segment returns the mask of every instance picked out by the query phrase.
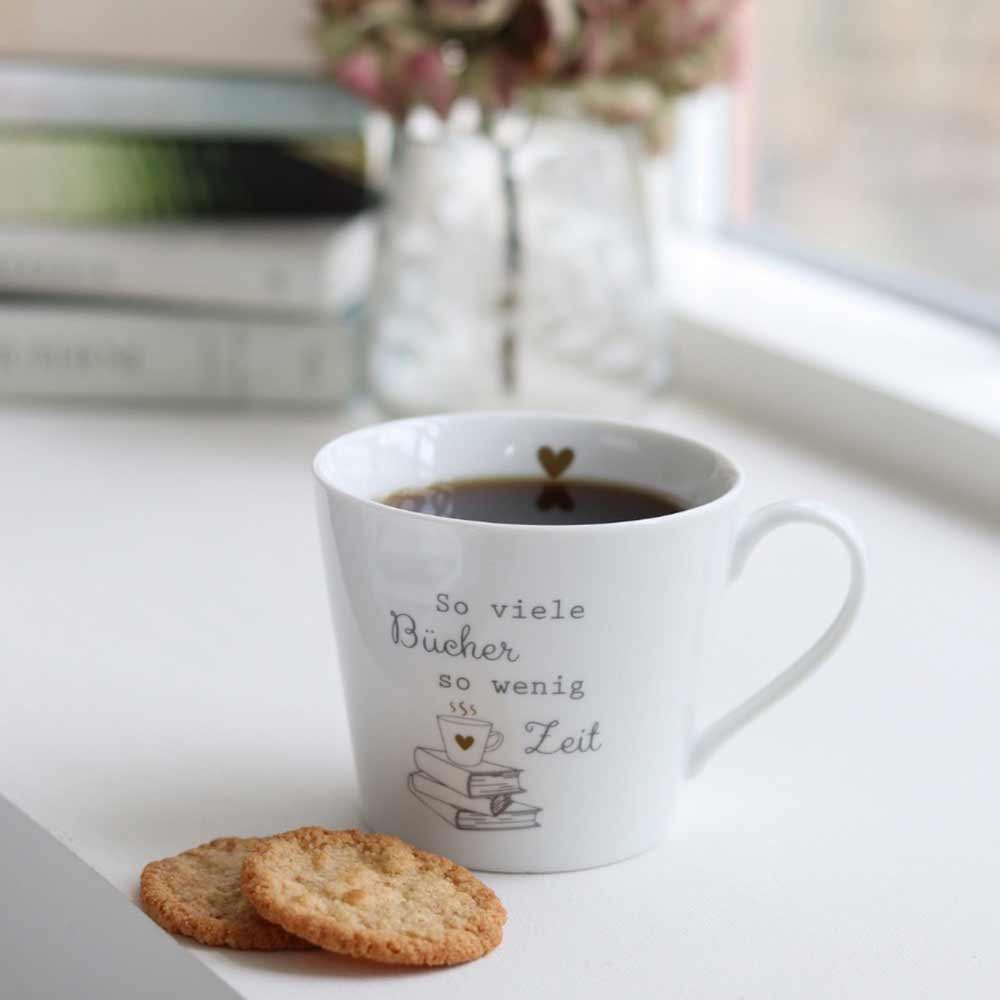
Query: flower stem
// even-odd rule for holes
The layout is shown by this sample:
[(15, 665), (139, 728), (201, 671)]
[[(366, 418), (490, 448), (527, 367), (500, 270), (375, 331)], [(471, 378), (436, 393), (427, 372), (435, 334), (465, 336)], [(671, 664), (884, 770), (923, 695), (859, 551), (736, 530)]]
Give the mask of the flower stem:
[(518, 193), (513, 167), (513, 154), (510, 146), (502, 142), (496, 142), (499, 157), (505, 232), (502, 291), (499, 304), (501, 316), (501, 325), (499, 351), (500, 381), (503, 392), (509, 397), (514, 397), (518, 387), (518, 347), (517, 324), (523, 256), (523, 252)]

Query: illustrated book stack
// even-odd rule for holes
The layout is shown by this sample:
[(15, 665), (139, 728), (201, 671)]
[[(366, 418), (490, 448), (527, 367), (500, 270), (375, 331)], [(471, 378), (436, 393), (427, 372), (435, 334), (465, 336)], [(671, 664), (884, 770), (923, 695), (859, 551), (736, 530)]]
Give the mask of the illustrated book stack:
[(520, 785), (521, 770), (486, 760), (474, 765), (458, 764), (451, 761), (442, 749), (416, 748), (414, 760), (417, 770), (410, 774), (408, 780), (410, 791), (429, 808), (458, 829), (476, 831), (523, 829), (538, 826), (537, 818), (540, 808), (516, 800), (514, 796), (525, 791)]

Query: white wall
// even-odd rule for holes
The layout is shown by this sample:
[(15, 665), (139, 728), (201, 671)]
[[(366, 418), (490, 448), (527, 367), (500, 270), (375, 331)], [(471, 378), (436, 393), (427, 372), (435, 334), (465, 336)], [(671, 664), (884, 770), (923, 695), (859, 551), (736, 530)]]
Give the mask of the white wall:
[(276, 70), (304, 70), (316, 65), (316, 52), (308, 34), (314, 6), (310, 0), (99, 0), (0, 0), (0, 53), (124, 59), (161, 62), (170, 64), (230, 67), (264, 67)]

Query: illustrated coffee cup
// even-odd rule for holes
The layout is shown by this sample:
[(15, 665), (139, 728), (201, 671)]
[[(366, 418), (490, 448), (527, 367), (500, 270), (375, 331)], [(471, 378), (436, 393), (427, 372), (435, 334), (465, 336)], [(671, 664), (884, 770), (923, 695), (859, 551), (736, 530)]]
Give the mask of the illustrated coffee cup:
[[(662, 839), (684, 783), (732, 736), (807, 678), (836, 648), (854, 621), (865, 583), (863, 546), (849, 520), (821, 503), (797, 500), (774, 503), (746, 515), (739, 510), (743, 474), (734, 462), (711, 447), (652, 428), (590, 418), (542, 414), (493, 412), (420, 417), (354, 430), (323, 447), (315, 461), (320, 528), (336, 641), (365, 824), (475, 869), (510, 872), (562, 871), (606, 864), (646, 851)], [(736, 579), (759, 542), (777, 527), (802, 523), (822, 527), (843, 543), (850, 577), (839, 611), (815, 642), (752, 696), (704, 728), (694, 727), (695, 677), (727, 584)], [(437, 516), (380, 502), (399, 491), (432, 490), (449, 483), (527, 480), (565, 484), (602, 482), (676, 497), (682, 508), (673, 513), (604, 523), (502, 523)], [(810, 731), (813, 741), (840, 739), (834, 718)], [(781, 629), (786, 615), (776, 599), (769, 627)]]
[(492, 729), (492, 722), (453, 715), (438, 715), (437, 722), (447, 757), (454, 763), (462, 765), (477, 765), (481, 763), (485, 754), (498, 748), (503, 742), (503, 734)]

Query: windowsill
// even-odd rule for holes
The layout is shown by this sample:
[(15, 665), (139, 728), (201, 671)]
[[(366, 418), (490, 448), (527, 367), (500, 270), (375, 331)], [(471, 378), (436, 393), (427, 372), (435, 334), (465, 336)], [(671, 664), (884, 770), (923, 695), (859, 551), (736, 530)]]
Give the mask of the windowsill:
[(980, 329), (882, 293), (765, 252), (722, 239), (678, 237), (671, 241), (668, 260), (671, 295), (677, 316), (675, 350), (679, 382), (704, 395), (752, 410), (884, 464), (890, 469), (996, 510), (1000, 493), (1000, 338)]
[[(4, 538), (5, 666), (0, 672), (0, 716), (7, 752), (0, 756), (0, 791), (46, 830), (28, 829), (0, 803), (0, 882), (19, 906), (13, 936), (0, 929), (5, 982), (30, 981), (36, 996), (64, 996), (71, 976), (78, 996), (151, 995), (128, 987), (138, 970), (166, 996), (215, 997), (208, 986), (185, 988), (203, 963), (219, 980), (217, 993), (257, 1000), (327, 1000), (339, 991), (373, 1000), (439, 1000), (442, 981), (434, 974), (402, 977), (304, 952), (250, 956), (176, 942), (155, 928), (132, 902), (143, 864), (229, 831), (277, 830), (317, 821), (336, 827), (357, 825), (354, 767), (327, 619), (307, 469), (315, 450), (346, 424), (327, 414), (157, 412), (34, 407), (5, 414), (0, 426), (0, 493), (10, 530)], [(1000, 754), (994, 707), (1000, 699), (1000, 624), (987, 613), (1000, 557), (1000, 535), (926, 505), (817, 449), (809, 455), (735, 406), (727, 414), (683, 392), (650, 409), (654, 424), (716, 443), (749, 470), (744, 510), (801, 491), (842, 507), (857, 519), (873, 551), (871, 601), (837, 660), (690, 786), (673, 835), (657, 850), (622, 865), (562, 876), (486, 876), (512, 911), (507, 942), (487, 959), (444, 974), (478, 1000), (509, 1000), (512, 981), (530, 983), (549, 1000), (602, 1000), (610, 994), (663, 995), (662, 942), (681, 942), (671, 950), (670, 988), (678, 996), (726, 997), (742, 982), (748, 996), (778, 1000), (830, 995), (831, 970), (848, 970), (855, 995), (995, 997), (994, 946), (993, 915), (1000, 879), (982, 860), (1000, 838), (1000, 819), (990, 762)], [(793, 657), (827, 620), (844, 580), (841, 554), (821, 531), (776, 532), (726, 600), (699, 690), (699, 714), (710, 719)], [(108, 964), (108, 936), (145, 964)], [(71, 851), (31, 841), (53, 834)], [(109, 896), (85, 863), (119, 890)], [(28, 858), (39, 873), (15, 881)], [(30, 883), (30, 899), (8, 889)], [(72, 482), (72, 503), (56, 484)]]

